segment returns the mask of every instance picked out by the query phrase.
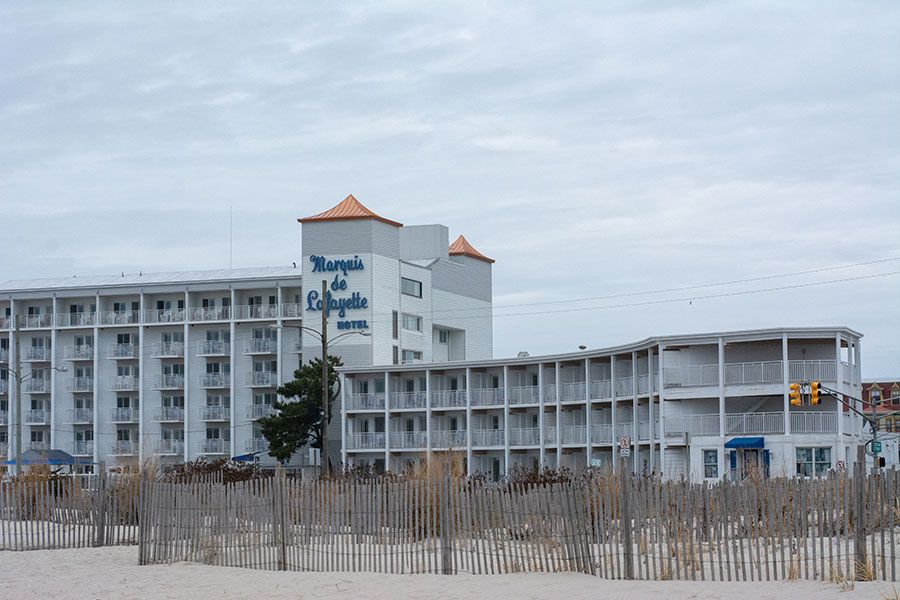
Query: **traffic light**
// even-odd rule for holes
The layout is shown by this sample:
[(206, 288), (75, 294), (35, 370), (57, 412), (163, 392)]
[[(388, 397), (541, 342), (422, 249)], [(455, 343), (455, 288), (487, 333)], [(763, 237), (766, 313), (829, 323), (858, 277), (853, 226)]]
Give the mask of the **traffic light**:
[(789, 394), (790, 404), (793, 406), (801, 406), (802, 404), (800, 386), (800, 384), (796, 382), (789, 383)]
[(820, 390), (820, 383), (816, 381), (810, 381), (810, 405), (818, 405), (820, 402), (820, 396), (819, 398)]

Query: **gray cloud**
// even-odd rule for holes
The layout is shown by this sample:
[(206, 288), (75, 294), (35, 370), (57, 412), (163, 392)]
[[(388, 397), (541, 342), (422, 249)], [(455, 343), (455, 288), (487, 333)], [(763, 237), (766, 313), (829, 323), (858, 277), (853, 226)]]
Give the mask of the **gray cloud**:
[[(494, 2), (434, 6), (408, 2), (351, 5), (179, 3), (4, 3), (0, 11), (0, 202), (5, 226), (0, 241), (3, 278), (224, 267), (229, 205), (235, 210), (236, 266), (289, 263), (297, 258), (299, 230), (295, 217), (324, 210), (351, 192), (376, 211), (408, 223), (443, 222), (496, 260), (496, 304), (598, 296), (795, 271), (897, 255), (900, 79), (900, 8), (894, 3), (679, 2), (555, 3), (546, 7)], [(553, 351), (639, 339), (650, 334), (774, 325), (847, 324), (864, 332), (864, 369), (868, 375), (900, 375), (899, 276), (699, 302), (496, 319), (496, 354)], [(893, 270), (890, 264), (796, 279), (812, 281)]]

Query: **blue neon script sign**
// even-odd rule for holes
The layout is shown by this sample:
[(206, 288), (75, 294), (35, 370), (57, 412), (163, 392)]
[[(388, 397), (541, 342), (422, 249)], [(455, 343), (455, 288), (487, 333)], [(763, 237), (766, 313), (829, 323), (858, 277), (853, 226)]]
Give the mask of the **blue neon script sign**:
[[(312, 264), (312, 273), (335, 273), (324, 300), (326, 315), (330, 316), (333, 310), (341, 319), (345, 318), (348, 310), (360, 310), (369, 308), (368, 297), (363, 297), (359, 291), (351, 292), (349, 296), (337, 297), (338, 293), (347, 291), (348, 286), (346, 278), (350, 271), (361, 271), (365, 269), (362, 259), (357, 255), (350, 259), (331, 259), (318, 255), (313, 255), (308, 258)], [(309, 291), (306, 297), (306, 311), (323, 311), (323, 301), (318, 290), (313, 289)], [(357, 329), (368, 328), (367, 321), (342, 321), (337, 323), (338, 329)]]

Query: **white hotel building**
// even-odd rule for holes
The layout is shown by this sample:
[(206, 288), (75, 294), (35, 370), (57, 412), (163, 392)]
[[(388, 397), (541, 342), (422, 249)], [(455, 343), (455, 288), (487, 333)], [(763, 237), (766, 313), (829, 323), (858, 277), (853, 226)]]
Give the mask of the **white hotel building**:
[[(16, 420), (22, 416), (22, 450), (59, 449), (87, 462), (126, 465), (154, 456), (165, 464), (204, 456), (225, 457), (266, 450), (256, 420), (271, 413), (277, 386), (290, 379), (302, 360), (321, 356), (320, 341), (298, 327), (321, 331), (321, 283), (328, 284), (330, 353), (341, 356), (345, 366), (487, 359), (492, 355), (491, 260), (479, 254), (461, 235), (451, 246), (447, 227), (440, 225), (408, 226), (378, 216), (350, 196), (332, 209), (301, 220), (302, 256), (295, 266), (170, 273), (148, 273), (11, 281), (0, 285), (0, 456), (15, 457)], [(340, 419), (333, 419), (329, 453), (340, 460)], [(16, 409), (16, 345), (22, 366), (21, 416)]]
[(817, 406), (792, 407), (788, 402), (787, 381), (816, 380), (853, 396), (860, 397), (860, 333), (844, 327), (771, 329), (650, 338), (630, 345), (551, 356), (465, 360), (435, 364), (343, 368), (343, 460), (349, 464), (372, 464), (398, 471), (436, 451), (456, 452), (465, 458), (468, 472), (485, 472), (498, 479), (515, 465), (581, 468), (591, 465), (618, 468), (619, 445), (624, 438), (630, 452), (625, 464), (636, 472), (661, 472), (668, 477), (687, 476), (696, 481), (727, 476), (738, 477), (757, 467), (772, 476), (819, 473), (855, 458), (860, 421), (829, 396)]

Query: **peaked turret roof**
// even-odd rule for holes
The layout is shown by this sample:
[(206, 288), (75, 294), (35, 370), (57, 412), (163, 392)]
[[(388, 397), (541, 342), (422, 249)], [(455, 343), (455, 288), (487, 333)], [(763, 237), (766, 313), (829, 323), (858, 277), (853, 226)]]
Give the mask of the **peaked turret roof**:
[(449, 255), (453, 256), (457, 255), (466, 256), (492, 263), (496, 262), (494, 260), (482, 254), (467, 241), (463, 235), (460, 235), (449, 247), (448, 251)]
[(393, 226), (402, 227), (401, 223), (387, 219), (375, 213), (361, 203), (351, 194), (342, 201), (332, 208), (321, 213), (308, 217), (297, 219), (301, 223), (320, 221), (348, 220), (359, 219), (373, 219), (378, 220)]

